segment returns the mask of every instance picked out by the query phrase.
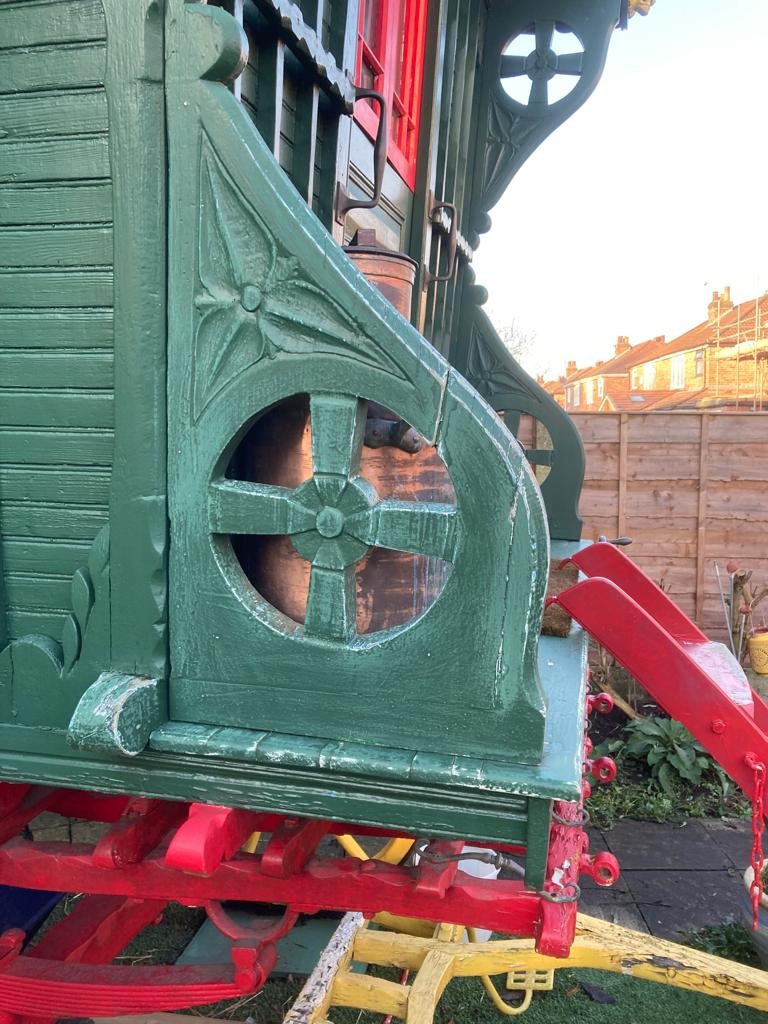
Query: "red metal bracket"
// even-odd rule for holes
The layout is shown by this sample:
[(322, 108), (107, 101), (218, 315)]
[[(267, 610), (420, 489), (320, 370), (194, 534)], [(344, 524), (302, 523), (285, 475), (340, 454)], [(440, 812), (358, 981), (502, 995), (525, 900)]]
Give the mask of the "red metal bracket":
[(309, 819), (286, 819), (274, 830), (261, 858), (261, 873), (272, 877), (286, 878), (303, 868), (314, 853), (318, 843), (329, 831), (329, 823), (323, 820)]
[(617, 858), (612, 854), (606, 851), (600, 851), (594, 856), (584, 853), (580, 856), (579, 867), (580, 874), (586, 874), (594, 880), (596, 884), (602, 887), (612, 886), (618, 879), (620, 875), (620, 867)]
[(177, 830), (168, 848), (165, 859), (168, 866), (186, 872), (209, 876), (225, 861), (238, 851), (253, 832), (261, 830), (260, 822), (261, 816), (254, 812), (213, 805), (193, 804), (188, 807), (188, 818)]
[(415, 892), (442, 897), (455, 880), (460, 864), (457, 856), (463, 851), (464, 841), (438, 840), (430, 843), (428, 847), (421, 856), (418, 866), (415, 887)]

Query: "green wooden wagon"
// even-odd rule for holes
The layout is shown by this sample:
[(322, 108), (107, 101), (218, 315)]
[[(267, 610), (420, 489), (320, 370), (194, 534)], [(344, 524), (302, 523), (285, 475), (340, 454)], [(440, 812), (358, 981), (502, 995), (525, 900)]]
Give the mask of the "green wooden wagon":
[[(527, 156), (588, 97), (598, 81), (612, 33), (627, 13), (621, 0), (236, 0), (220, 4), (162, 0), (1, 0), (0, 22), (0, 766), (3, 842), (45, 808), (111, 822), (110, 832), (87, 863), (60, 856), (55, 884), (45, 850), (18, 840), (0, 849), (0, 882), (209, 903), (240, 894), (308, 909), (418, 909), (422, 916), (490, 926), (487, 883), (453, 884), (464, 839), (524, 860), (524, 877), (504, 883), (496, 917), (552, 950), (568, 950), (575, 877), (562, 880), (563, 851), (583, 840), (580, 810), (587, 696), (584, 634), (539, 638), (549, 560), (579, 550), (583, 449), (569, 418), (510, 356), (485, 313), (471, 263), (492, 209)], [(326, 865), (327, 884), (312, 875), (316, 842), (324, 833), (350, 831), (429, 838), (421, 867)], [(522, 417), (535, 420), (540, 440), (526, 452), (514, 438)], [(237, 852), (252, 830), (273, 836), (264, 856)], [(19, 1009), (5, 990), (0, 969), (0, 1007)]]

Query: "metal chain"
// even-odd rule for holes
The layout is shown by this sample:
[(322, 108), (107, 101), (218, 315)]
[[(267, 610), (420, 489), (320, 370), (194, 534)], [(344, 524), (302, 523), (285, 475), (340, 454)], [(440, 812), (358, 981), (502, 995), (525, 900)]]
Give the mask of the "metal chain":
[(537, 893), (539, 897), (549, 902), (561, 904), (574, 903), (579, 901), (581, 894), (580, 886), (575, 882), (571, 881), (562, 886), (555, 892), (544, 890)]
[(764, 828), (763, 800), (766, 777), (766, 767), (763, 763), (753, 759), (751, 765), (754, 775), (754, 794), (752, 806), (752, 825), (753, 843), (751, 853), (751, 864), (753, 875), (750, 887), (750, 896), (753, 912), (753, 930), (757, 932), (760, 903), (763, 893), (763, 881), (762, 874), (764, 863), (764, 856), (762, 844), (762, 839)]

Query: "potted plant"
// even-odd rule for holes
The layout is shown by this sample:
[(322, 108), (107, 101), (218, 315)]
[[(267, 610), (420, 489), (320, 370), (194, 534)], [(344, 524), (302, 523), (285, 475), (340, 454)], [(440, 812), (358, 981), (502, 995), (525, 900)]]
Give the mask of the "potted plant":
[(726, 575), (721, 574), (719, 566), (715, 561), (715, 571), (727, 629), (730, 649), (739, 662), (743, 663), (748, 650), (752, 669), (759, 674), (768, 674), (768, 624), (763, 613), (760, 627), (755, 624), (754, 613), (756, 608), (768, 595), (768, 586), (757, 588), (752, 582), (752, 570), (741, 569), (736, 561), (730, 559), (725, 565)]
[[(761, 896), (758, 914), (758, 926), (756, 931), (752, 931), (752, 939), (762, 967), (768, 970), (768, 894), (764, 891)], [(744, 906), (745, 923), (751, 930), (752, 926), (752, 912), (751, 889), (754, 871), (750, 864), (746, 869), (743, 875), (743, 880), (746, 892), (746, 898)], [(768, 864), (763, 867), (762, 873), (764, 886), (768, 886)]]

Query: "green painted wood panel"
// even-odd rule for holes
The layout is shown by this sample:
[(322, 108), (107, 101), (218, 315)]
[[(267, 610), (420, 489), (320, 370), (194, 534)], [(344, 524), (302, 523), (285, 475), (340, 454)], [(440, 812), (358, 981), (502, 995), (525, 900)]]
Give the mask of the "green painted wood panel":
[(80, 44), (63, 47), (52, 46), (13, 50), (0, 50), (0, 94), (29, 92), (77, 87), (103, 86), (106, 51), (104, 44), (99, 43)]
[(91, 306), (102, 307), (111, 306), (113, 293), (113, 276), (111, 270), (90, 270), (38, 272), (0, 272), (0, 308), (47, 308), (51, 307), (78, 308)]
[(108, 138), (104, 135), (94, 135), (90, 137), (82, 137), (22, 142), (0, 142), (0, 182), (27, 182), (108, 177), (109, 171)]
[(41, 310), (33, 312), (0, 311), (0, 350), (8, 350), (12, 348), (52, 348), (83, 349), (111, 347), (113, 339), (113, 315), (110, 309), (84, 311), (79, 309), (60, 311)]
[(405, 816), (417, 833), (436, 836), (455, 835), (458, 822), (464, 837), (525, 843), (527, 830), (523, 816), (508, 795), (410, 783), (405, 785), (392, 778), (384, 786), (378, 781), (361, 779), (348, 772), (328, 773), (266, 765), (246, 766), (235, 760), (214, 765), (206, 757), (151, 753), (118, 762), (104, 755), (77, 756), (67, 747), (64, 732), (20, 727), (0, 730), (0, 746), (5, 752), (0, 764), (0, 778), (15, 781), (26, 778), (33, 757), (36, 778), (42, 783), (57, 784), (65, 776), (72, 786), (161, 797), (184, 793), (228, 806), (254, 807), (255, 793), (259, 809), (298, 813), (321, 818), (338, 818), (341, 809), (345, 820), (397, 828)]
[(85, 223), (110, 222), (112, 217), (112, 197), (111, 184), (107, 181), (97, 182), (74, 182), (61, 185), (42, 184), (12, 185), (0, 186), (0, 225), (27, 225), (41, 223)]
[(75, 352), (65, 351), (56, 353), (16, 349), (10, 352), (0, 352), (0, 379), (6, 388), (25, 387), (33, 381), (37, 389), (49, 388), (70, 388), (75, 391), (111, 388), (113, 377), (113, 356), (111, 352), (99, 352), (93, 351)]
[(31, 501), (106, 506), (109, 496), (110, 473), (106, 470), (63, 469), (58, 467), (34, 466), (34, 473), (27, 467), (0, 466), (0, 492), (7, 501)]
[(66, 617), (65, 613), (58, 613), (46, 610), (22, 609), (8, 607), (6, 614), (6, 625), (8, 637), (16, 637), (30, 634), (48, 636), (60, 637)]
[(104, 18), (101, 0), (78, 0), (74, 18), (72, 6), (57, 0), (50, 2), (37, 3), (33, 0), (26, 0), (18, 6), (10, 6), (3, 11), (2, 32), (0, 36), (0, 49), (50, 44), (79, 43), (90, 40), (104, 39)]
[[(53, 464), (95, 466), (103, 467), (111, 465), (113, 450), (113, 432), (109, 430), (99, 430), (77, 429), (63, 430), (40, 428), (13, 429), (8, 427), (0, 427), (0, 462), (8, 463), (19, 462), (39, 464)], [(5, 362), (0, 353), (0, 367)]]
[(111, 392), (93, 393), (51, 389), (43, 392), (28, 390), (0, 388), (0, 422), (9, 426), (84, 427), (109, 428), (113, 426), (113, 397)]
[(68, 92), (38, 93), (0, 96), (0, 140), (13, 141), (51, 135), (66, 136), (107, 131), (107, 112), (106, 95), (103, 89), (93, 89)]
[(10, 573), (21, 572), (49, 572), (56, 575), (71, 575), (86, 562), (90, 547), (89, 543), (72, 542), (67, 540), (48, 541), (25, 538), (16, 539), (4, 530), (2, 544), (2, 556), (5, 571)]
[(69, 610), (71, 599), (71, 575), (59, 576), (25, 573), (18, 573), (8, 572), (5, 577), (5, 594), (7, 605), (12, 608), (36, 608), (65, 612)]
[[(3, 539), (0, 572), (12, 575), (0, 588), (0, 640), (31, 629), (40, 634), (48, 623), (55, 639), (64, 637), (66, 664), (76, 658), (83, 640), (77, 621), (67, 614), (48, 620), (40, 609), (70, 609), (74, 600), (84, 623), (90, 599), (82, 591), (63, 596), (61, 580), (86, 564), (93, 539), (106, 522), (113, 447), (113, 220), (105, 75), (106, 24), (101, 0), (30, 0), (0, 8), (0, 530)], [(46, 599), (41, 590), (49, 576), (56, 578)]]
[(92, 540), (107, 521), (107, 512), (102, 508), (72, 503), (64, 505), (49, 501), (19, 501), (5, 500), (0, 503), (0, 521), (9, 535), (73, 539)]
[(0, 228), (0, 267), (74, 267), (106, 265), (112, 262), (113, 241), (111, 228), (103, 226), (79, 227), (56, 227), (41, 226), (24, 229), (18, 228)]

